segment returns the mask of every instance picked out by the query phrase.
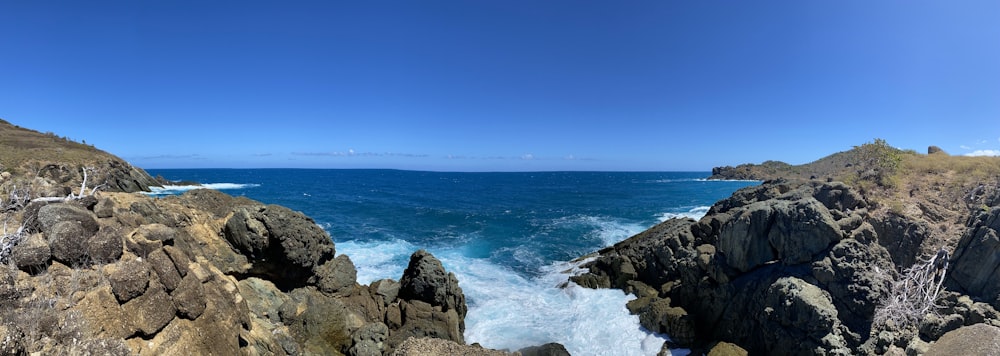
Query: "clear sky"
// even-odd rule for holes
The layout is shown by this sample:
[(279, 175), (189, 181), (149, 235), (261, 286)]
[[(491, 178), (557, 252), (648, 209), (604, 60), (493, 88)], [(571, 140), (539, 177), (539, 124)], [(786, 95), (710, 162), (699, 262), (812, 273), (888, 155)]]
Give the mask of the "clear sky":
[(934, 144), (953, 154), (1000, 153), (1000, 1), (591, 1), (587, 0), (475, 1), (0, 1), (0, 117), (17, 125), (86, 141), (144, 168), (242, 167), (389, 168), (456, 171), (509, 170), (707, 170), (717, 166), (775, 159), (799, 165), (880, 137), (894, 146), (922, 151)]

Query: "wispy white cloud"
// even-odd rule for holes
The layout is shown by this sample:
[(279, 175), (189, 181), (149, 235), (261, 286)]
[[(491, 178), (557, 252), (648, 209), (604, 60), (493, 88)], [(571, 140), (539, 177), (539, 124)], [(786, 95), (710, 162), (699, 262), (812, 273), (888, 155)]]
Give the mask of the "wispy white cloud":
[(336, 151), (332, 152), (293, 152), (290, 154), (297, 156), (314, 156), (337, 157), (398, 157), (419, 158), (428, 157), (428, 154), (399, 153), (397, 152), (361, 152), (350, 149), (345, 152)]
[(520, 158), (523, 160), (532, 160), (534, 159), (534, 155), (529, 153), (525, 154), (523, 154)]
[(989, 149), (985, 150), (978, 150), (968, 153), (965, 154), (965, 156), (1000, 156), (1000, 150), (992, 150)]
[(971, 150), (972, 148), (972, 147), (965, 145), (960, 145), (960, 148), (964, 150)]

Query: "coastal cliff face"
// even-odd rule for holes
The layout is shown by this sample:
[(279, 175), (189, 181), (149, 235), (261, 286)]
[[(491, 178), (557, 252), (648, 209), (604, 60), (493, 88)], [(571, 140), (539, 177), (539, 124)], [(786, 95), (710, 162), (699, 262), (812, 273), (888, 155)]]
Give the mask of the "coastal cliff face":
[[(981, 185), (979, 191), (995, 193), (978, 195), (967, 206), (982, 206), (971, 213), (945, 209), (928, 198), (921, 202), (949, 217), (971, 216), (946, 228), (944, 218), (929, 219), (928, 209), (893, 213), (853, 187), (840, 182), (807, 180), (773, 180), (756, 187), (745, 188), (716, 203), (700, 221), (675, 218), (599, 252), (583, 265), (589, 272), (570, 278), (578, 284), (594, 288), (619, 288), (639, 297), (627, 305), (647, 329), (670, 334), (675, 346), (695, 347), (696, 352), (714, 341), (732, 342), (754, 354), (881, 354), (892, 352), (922, 353), (944, 334), (970, 324), (1000, 325), (997, 266), (1000, 246), (1000, 209), (994, 187)], [(942, 260), (933, 265), (932, 271), (942, 270), (945, 288), (933, 302), (936, 306), (917, 316), (914, 326), (873, 322), (877, 311), (900, 293), (894, 282), (903, 279), (903, 270), (927, 260), (940, 250), (951, 254), (948, 265)], [(953, 237), (944, 232), (963, 231)]]
[(355, 267), (347, 255), (337, 255), (332, 238), (309, 217), (278, 205), (269, 205), (211, 190), (194, 190), (179, 196), (156, 198), (136, 193), (157, 184), (148, 174), (107, 153), (48, 134), (41, 134), (0, 121), (0, 173), (0, 217), (4, 224), (0, 242), (0, 354), (91, 354), (114, 355), (151, 354), (282, 355), (312, 354), (387, 355), (409, 338), (439, 338), (463, 345), (464, 321), (467, 311), (464, 294), (453, 274), (447, 272), (435, 257), (424, 251), (416, 251), (399, 281), (388, 279), (365, 285), (357, 284)]

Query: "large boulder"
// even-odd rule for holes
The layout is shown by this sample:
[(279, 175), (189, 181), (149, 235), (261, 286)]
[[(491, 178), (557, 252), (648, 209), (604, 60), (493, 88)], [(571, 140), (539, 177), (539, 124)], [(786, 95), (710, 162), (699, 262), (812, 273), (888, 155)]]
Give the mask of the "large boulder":
[(289, 289), (306, 285), (308, 280), (312, 277), (314, 269), (333, 259), (336, 250), (330, 236), (310, 218), (301, 213), (276, 205), (266, 206), (245, 206), (236, 208), (224, 226), (224, 236), (232, 247), (248, 258), (251, 265), (250, 270), (245, 274), (275, 281), (280, 288)]
[(89, 235), (92, 235), (98, 231), (99, 225), (94, 215), (86, 209), (78, 205), (67, 203), (55, 203), (42, 206), (37, 210), (37, 221), (40, 231), (47, 233), (57, 224), (61, 222), (78, 222), (82, 227), (84, 232)]
[(996, 308), (1000, 308), (1000, 263), (1000, 208), (994, 206), (988, 214), (984, 212), (970, 221), (970, 227), (960, 240), (951, 259), (951, 267), (948, 274), (949, 287), (990, 303)]
[(934, 343), (929, 346), (925, 355), (930, 356), (971, 355), (988, 355), (995, 356), (1000, 355), (1000, 328), (991, 325), (979, 323), (974, 325), (962, 327), (945, 334)]
[(428, 252), (420, 250), (411, 255), (410, 261), (400, 281), (399, 303), (391, 305), (386, 314), (386, 320), (391, 332), (388, 341), (389, 347), (396, 347), (409, 337), (428, 337), (441, 338), (463, 344), (465, 327), (464, 321), (467, 311), (465, 297), (454, 274), (445, 271), (440, 261)]

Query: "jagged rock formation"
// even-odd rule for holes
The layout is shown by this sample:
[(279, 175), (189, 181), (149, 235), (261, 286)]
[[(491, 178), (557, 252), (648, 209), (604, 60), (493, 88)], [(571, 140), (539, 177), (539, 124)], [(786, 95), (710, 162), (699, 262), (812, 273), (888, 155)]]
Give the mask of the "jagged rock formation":
[[(680, 346), (703, 347), (715, 339), (734, 343), (754, 354), (832, 354), (885, 353), (891, 345), (923, 345), (960, 326), (986, 322), (1000, 324), (993, 306), (972, 299), (997, 303), (995, 267), (1000, 261), (994, 261), (1000, 208), (971, 220), (970, 228), (953, 256), (952, 289), (972, 297), (946, 291), (939, 300), (941, 316), (929, 315), (920, 322), (919, 338), (911, 340), (888, 329), (872, 330), (872, 317), (879, 302), (887, 296), (898, 271), (919, 258), (921, 249), (900, 247), (899, 239), (923, 237), (910, 226), (918, 223), (893, 215), (878, 215), (871, 213), (872, 203), (849, 186), (836, 182), (777, 180), (741, 190), (714, 205), (702, 220), (673, 219), (597, 253), (584, 265), (590, 272), (570, 278), (578, 284), (595, 288), (620, 288), (639, 297), (627, 306), (648, 330), (667, 333)], [(922, 239), (902, 244), (921, 245)]]
[(35, 222), (32, 235), (12, 248), (11, 263), (0, 269), (4, 287), (0, 289), (0, 340), (6, 353), (39, 352), (50, 354), (70, 354), (96, 350), (103, 354), (321, 354), (378, 355), (389, 352), (410, 336), (431, 336), (463, 343), (465, 300), (457, 281), (432, 255), (419, 250), (399, 283), (388, 279), (366, 287), (357, 283), (354, 267), (346, 255), (335, 256), (335, 247), (329, 236), (308, 217), (280, 206), (267, 205), (209, 190), (195, 190), (181, 196), (154, 199), (140, 194), (100, 193), (96, 202), (37, 202), (22, 212), (24, 220)]

